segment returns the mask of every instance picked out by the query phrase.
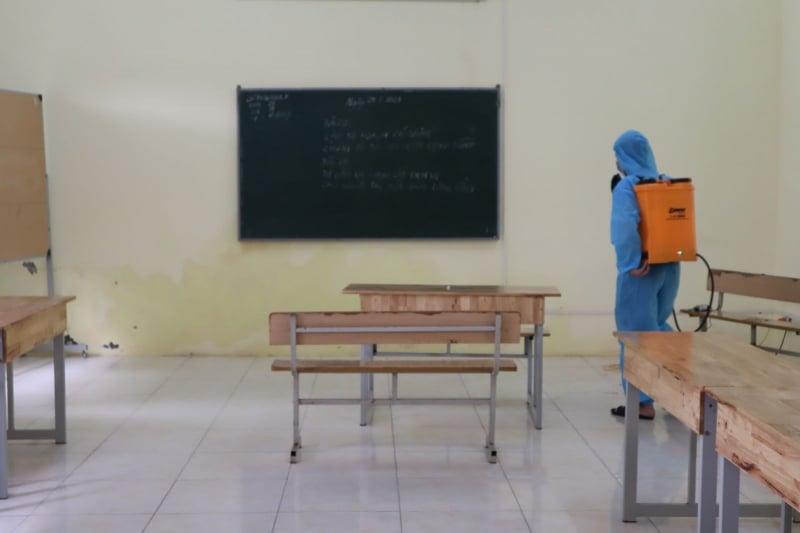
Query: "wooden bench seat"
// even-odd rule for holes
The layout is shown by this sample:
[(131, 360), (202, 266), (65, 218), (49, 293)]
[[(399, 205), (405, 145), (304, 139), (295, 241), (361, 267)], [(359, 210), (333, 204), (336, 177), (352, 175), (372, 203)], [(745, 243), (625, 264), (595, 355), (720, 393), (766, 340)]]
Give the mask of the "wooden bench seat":
[[(488, 461), (494, 463), (497, 455), (494, 443), (496, 393), (496, 379), (499, 372), (515, 371), (518, 367), (513, 361), (501, 358), (501, 343), (518, 343), (520, 336), (520, 315), (515, 312), (473, 312), (469, 311), (401, 312), (347, 312), (272, 313), (269, 318), (270, 345), (290, 345), (291, 358), (274, 360), (271, 370), (289, 372), (293, 375), (293, 418), (294, 440), (290, 456), (290, 462), (298, 462), (301, 445), (299, 421), (299, 406), (315, 404), (356, 404), (361, 406), (361, 424), (366, 425), (375, 405), (390, 403), (486, 403), (489, 407), (489, 421), (485, 448)], [(482, 373), (490, 376), (490, 396), (486, 398), (399, 398), (397, 392), (397, 374), (417, 374), (421, 373), (435, 374), (452, 373)], [(490, 343), (494, 345), (494, 354), (479, 358), (452, 358), (374, 359), (374, 346), (378, 344), (434, 344), (438, 343)], [(357, 398), (301, 398), (299, 392), (299, 375), (308, 373), (361, 375), (361, 395)], [(342, 345), (357, 344), (361, 346), (360, 357), (300, 358), (297, 348), (304, 345)], [(392, 374), (392, 389), (390, 398), (374, 398), (374, 375), (378, 373)]]
[(707, 288), (716, 292), (718, 296), (716, 308), (708, 311), (702, 306), (686, 309), (681, 309), (681, 313), (698, 318), (702, 329), (707, 329), (708, 324), (704, 323), (705, 317), (718, 320), (749, 325), (751, 329), (751, 344), (756, 345), (756, 332), (758, 327), (780, 330), (785, 332), (800, 333), (800, 324), (775, 316), (766, 315), (755, 312), (745, 312), (722, 310), (725, 295), (735, 295), (791, 303), (800, 303), (800, 279), (795, 278), (717, 269), (712, 269), (707, 279)]
[[(447, 373), (490, 373), (494, 371), (494, 362), (490, 359), (486, 359), (424, 360), (371, 360), (367, 361), (353, 360), (303, 359), (296, 362), (297, 373)], [(278, 359), (273, 362), (271, 367), (273, 371), (291, 371), (291, 359)], [(517, 366), (514, 361), (503, 358), (499, 363), (498, 371), (517, 371)]]

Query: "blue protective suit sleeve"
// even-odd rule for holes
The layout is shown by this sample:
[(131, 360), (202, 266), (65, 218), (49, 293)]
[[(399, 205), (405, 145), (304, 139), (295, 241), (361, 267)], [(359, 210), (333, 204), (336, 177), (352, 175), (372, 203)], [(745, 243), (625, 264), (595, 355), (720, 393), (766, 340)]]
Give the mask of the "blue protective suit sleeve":
[(612, 193), (611, 240), (616, 252), (616, 263), (618, 273), (626, 273), (640, 266), (642, 258), (641, 240), (638, 230), (640, 219), (640, 211), (633, 187), (637, 178), (629, 176), (620, 181)]

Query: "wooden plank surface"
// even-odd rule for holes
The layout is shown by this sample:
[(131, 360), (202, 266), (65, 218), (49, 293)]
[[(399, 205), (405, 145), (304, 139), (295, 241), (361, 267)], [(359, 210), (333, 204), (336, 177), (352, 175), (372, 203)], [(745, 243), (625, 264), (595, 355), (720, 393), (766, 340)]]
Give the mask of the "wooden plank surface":
[(42, 118), (42, 104), (38, 95), (14, 92), (0, 91), (0, 141), (0, 146), (5, 147), (44, 148), (44, 140)]
[(75, 297), (0, 297), (0, 328), (3, 332), (3, 362), (9, 362), (29, 351), (36, 346), (49, 341), (54, 337), (66, 330), (66, 304)]
[(399, 312), (411, 311), (424, 312), (459, 311), (506, 311), (519, 313), (523, 324), (544, 323), (544, 297), (500, 296), (471, 296), (442, 294), (437, 295), (365, 294), (360, 296), (362, 311), (381, 311)]
[[(794, 507), (800, 509), (800, 388), (788, 389), (712, 387), (706, 392), (718, 400), (716, 445), (718, 452)], [(800, 381), (800, 366), (794, 378)]]
[(788, 389), (798, 387), (795, 373), (798, 362), (784, 357), (770, 354), (728, 334), (712, 332), (617, 332), (616, 336), (625, 344), (625, 378), (652, 397), (689, 428), (697, 432), (702, 426), (702, 396), (706, 388), (714, 386), (748, 386), (778, 389)]
[(19, 259), (45, 255), (49, 248), (49, 217), (48, 213), (41, 100), (35, 95), (0, 91), (0, 260)]
[[(449, 312), (360, 312), (310, 312), (296, 313), (298, 327), (328, 327), (335, 328), (358, 327), (441, 327), (464, 326), (495, 326), (495, 313)], [(494, 331), (443, 331), (441, 332), (375, 332), (353, 333), (299, 333), (297, 342), (301, 345), (321, 344), (427, 344), (456, 343), (494, 343)], [(271, 313), (269, 317), (270, 345), (290, 345), (290, 313)], [(520, 335), (520, 317), (518, 313), (502, 313), (501, 343), (518, 343)]]
[(523, 324), (543, 324), (545, 319), (545, 297), (557, 297), (561, 295), (557, 288), (550, 286), (465, 285), (424, 285), (402, 284), (356, 284), (349, 285), (342, 290), (343, 294), (356, 294), (360, 296), (361, 309), (367, 311), (515, 311), (519, 313)]
[(402, 284), (364, 284), (354, 283), (345, 287), (342, 292), (346, 294), (388, 294), (427, 295), (455, 295), (478, 296), (495, 296), (499, 295), (510, 296), (526, 296), (559, 297), (562, 293), (554, 286), (518, 286), (496, 285), (436, 285)]
[[(494, 362), (492, 358), (480, 359), (449, 359), (429, 358), (425, 360), (409, 360), (405, 359), (360, 361), (359, 360), (301, 359), (297, 361), (298, 372), (331, 373), (491, 373), (494, 367)], [(291, 362), (288, 358), (273, 361), (272, 371), (291, 371)], [(517, 366), (513, 360), (501, 359), (499, 363), (499, 371), (517, 371)]]
[[(790, 302), (800, 303), (800, 279), (798, 278), (716, 269), (711, 269), (714, 277), (715, 291), (720, 292)], [(707, 288), (711, 289), (711, 278), (707, 282)]]
[[(792, 332), (800, 332), (800, 323), (779, 320), (773, 317), (761, 316), (757, 314), (750, 313), (713, 310), (709, 312), (709, 319), (716, 319), (733, 322), (777, 329)], [(705, 311), (696, 311), (693, 309), (682, 309), (681, 312), (694, 317), (701, 317), (705, 315)]]

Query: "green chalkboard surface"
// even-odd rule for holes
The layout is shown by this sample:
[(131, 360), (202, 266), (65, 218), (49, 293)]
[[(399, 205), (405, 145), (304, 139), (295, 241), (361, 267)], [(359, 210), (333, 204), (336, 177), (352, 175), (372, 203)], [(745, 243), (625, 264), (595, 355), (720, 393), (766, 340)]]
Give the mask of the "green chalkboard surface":
[(499, 213), (498, 144), (499, 89), (238, 89), (239, 155), (239, 240), (266, 239), (424, 239), (497, 238)]

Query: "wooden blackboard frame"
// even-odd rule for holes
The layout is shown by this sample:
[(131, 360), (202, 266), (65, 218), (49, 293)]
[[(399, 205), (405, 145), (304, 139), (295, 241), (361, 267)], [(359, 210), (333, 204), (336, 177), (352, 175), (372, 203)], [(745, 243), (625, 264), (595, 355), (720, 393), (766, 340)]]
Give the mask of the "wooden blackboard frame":
[[(237, 88), (238, 153), (238, 237), (240, 241), (302, 240), (496, 240), (500, 238), (501, 216), (501, 140), (500, 85), (492, 87), (395, 88)], [(443, 138), (433, 138), (429, 144), (444, 146), (441, 150), (408, 148), (407, 158), (435, 157), (431, 179), (440, 181), (420, 190), (416, 175), (405, 168), (389, 168), (390, 172), (400, 175), (399, 192), (373, 191), (374, 185), (357, 184), (347, 191), (345, 182), (335, 182), (328, 178), (331, 172), (321, 154), (333, 146), (312, 146), (316, 141), (304, 137), (323, 134), (316, 130), (327, 128), (331, 112), (339, 118), (352, 110), (339, 108), (344, 100), (374, 103), (363, 105), (370, 113), (369, 128), (384, 128), (385, 132), (397, 133), (401, 119), (404, 131), (419, 125), (420, 119), (436, 137), (438, 128), (446, 132)], [(285, 163), (275, 165), (263, 152), (272, 146), (275, 159), (300, 162), (289, 170)], [(303, 123), (300, 132), (282, 129), (279, 123), (282, 118)], [(472, 143), (459, 144), (451, 136), (463, 135), (465, 126), (474, 133)], [(363, 211), (364, 218), (357, 229), (352, 221), (343, 222), (350, 214)], [(315, 227), (304, 220), (297, 230), (287, 219), (301, 220), (295, 212), (316, 221)], [(259, 227), (254, 229), (253, 216), (273, 218)], [(356, 124), (348, 134), (373, 134)], [(459, 182), (445, 183), (448, 171), (458, 175)], [(400, 102), (394, 111), (386, 112), (380, 105), (388, 107), (395, 101)], [(374, 159), (387, 156), (382, 152), (367, 157), (371, 166)], [(307, 205), (304, 198), (309, 191), (317, 196)], [(282, 210), (286, 211), (287, 220), (274, 221)], [(293, 160), (286, 153), (293, 150), (302, 154)], [(299, 176), (275, 176), (278, 171)], [(370, 166), (366, 172), (385, 173)], [(434, 150), (435, 156), (420, 154)], [(273, 223), (276, 229), (263, 227)], [(332, 200), (329, 206), (323, 196)], [(302, 191), (292, 190), (303, 185)]]

